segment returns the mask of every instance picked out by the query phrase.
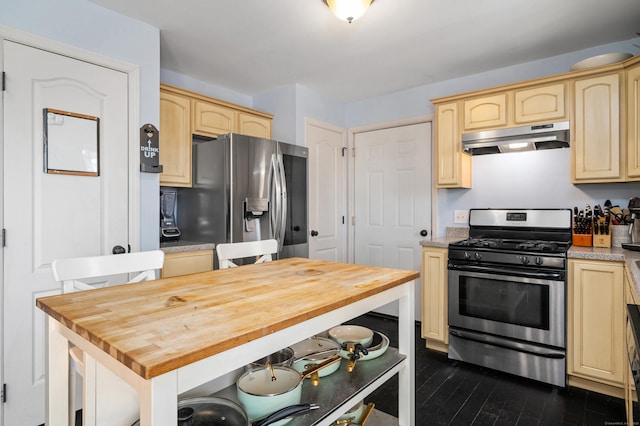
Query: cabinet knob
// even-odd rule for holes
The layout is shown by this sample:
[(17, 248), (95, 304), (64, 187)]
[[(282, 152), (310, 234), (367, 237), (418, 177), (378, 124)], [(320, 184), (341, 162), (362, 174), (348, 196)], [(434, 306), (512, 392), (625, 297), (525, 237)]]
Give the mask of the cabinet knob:
[(318, 236), (318, 231), (315, 230), (311, 230), (311, 233), (310, 233), (312, 237)]
[(420, 235), (424, 237), (428, 235), (428, 231), (424, 229), (420, 231)]

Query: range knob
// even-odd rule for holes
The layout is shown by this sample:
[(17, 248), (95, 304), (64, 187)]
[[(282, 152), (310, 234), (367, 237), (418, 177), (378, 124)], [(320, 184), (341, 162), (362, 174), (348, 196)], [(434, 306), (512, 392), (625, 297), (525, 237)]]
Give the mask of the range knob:
[(464, 254), (464, 259), (466, 260), (470, 260), (471, 256), (468, 252), (465, 251)]
[(543, 264), (543, 259), (540, 257), (539, 256), (535, 257), (535, 261), (534, 259), (535, 264), (539, 266)]
[(477, 261), (481, 261), (482, 257), (481, 253), (480, 252), (476, 252), (475, 251), (474, 256)]
[(522, 256), (521, 259), (521, 263), (525, 265), (528, 265), (530, 263), (530, 259), (526, 256)]

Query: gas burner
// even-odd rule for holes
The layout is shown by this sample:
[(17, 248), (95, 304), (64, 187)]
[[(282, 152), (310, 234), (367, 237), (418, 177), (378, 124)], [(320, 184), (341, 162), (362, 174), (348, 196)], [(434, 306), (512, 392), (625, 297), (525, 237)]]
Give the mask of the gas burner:
[(525, 241), (516, 245), (516, 249), (526, 250), (545, 251), (556, 252), (558, 248), (557, 244), (553, 242), (541, 241)]
[(471, 238), (466, 240), (461, 241), (459, 244), (463, 246), (474, 247), (487, 247), (494, 248), (502, 246), (503, 242), (501, 239), (491, 239), (475, 238)]

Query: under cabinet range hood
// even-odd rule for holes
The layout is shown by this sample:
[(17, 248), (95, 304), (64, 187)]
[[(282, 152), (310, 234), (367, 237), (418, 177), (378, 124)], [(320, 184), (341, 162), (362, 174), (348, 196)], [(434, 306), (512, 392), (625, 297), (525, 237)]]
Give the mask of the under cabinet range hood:
[(542, 124), (485, 131), (470, 133), (464, 133), (462, 136), (462, 143), (463, 151), (473, 155), (477, 155), (501, 153), (516, 152), (569, 147), (569, 122), (565, 121), (546, 124)]

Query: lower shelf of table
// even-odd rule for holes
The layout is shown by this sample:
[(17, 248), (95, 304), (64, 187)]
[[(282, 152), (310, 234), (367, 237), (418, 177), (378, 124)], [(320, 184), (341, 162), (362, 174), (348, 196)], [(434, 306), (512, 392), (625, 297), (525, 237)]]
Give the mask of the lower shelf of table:
[[(404, 365), (405, 356), (401, 354), (394, 348), (389, 348), (384, 355), (376, 359), (357, 362), (353, 372), (349, 373), (345, 371), (346, 360), (342, 360), (340, 368), (332, 374), (321, 378), (319, 386), (313, 386), (307, 379), (303, 385), (301, 403), (313, 403), (318, 404), (320, 408), (295, 417), (288, 425), (293, 426), (328, 425), (334, 423), (335, 419), (341, 415), (367, 396), (381, 384), (395, 375)], [(397, 419), (382, 412), (376, 410), (367, 422), (368, 426), (391, 426), (399, 424)], [(235, 384), (212, 395), (238, 401)]]

